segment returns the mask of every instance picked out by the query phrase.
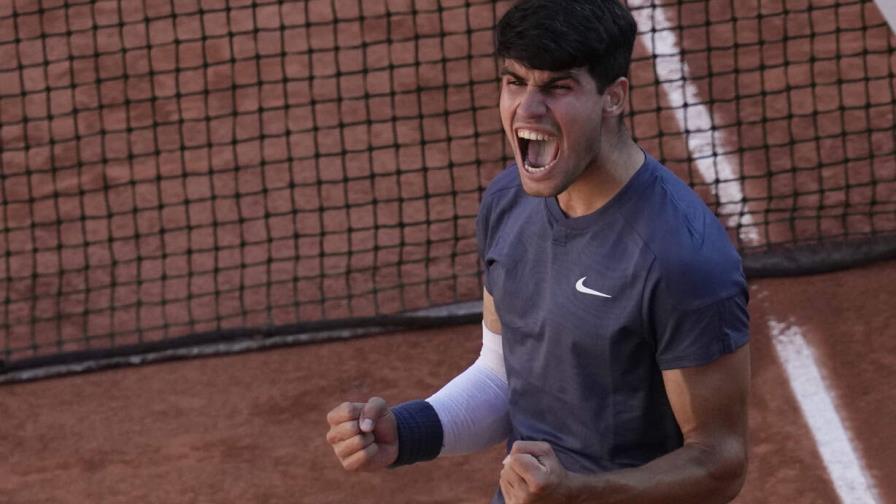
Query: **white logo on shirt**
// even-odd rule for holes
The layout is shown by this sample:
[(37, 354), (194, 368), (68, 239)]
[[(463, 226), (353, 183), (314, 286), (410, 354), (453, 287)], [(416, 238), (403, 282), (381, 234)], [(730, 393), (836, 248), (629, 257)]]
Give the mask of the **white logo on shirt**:
[(612, 296), (602, 293), (584, 286), (584, 282), (587, 277), (582, 277), (577, 281), (576, 286), (576, 290), (583, 293), (606, 298), (611, 298)]

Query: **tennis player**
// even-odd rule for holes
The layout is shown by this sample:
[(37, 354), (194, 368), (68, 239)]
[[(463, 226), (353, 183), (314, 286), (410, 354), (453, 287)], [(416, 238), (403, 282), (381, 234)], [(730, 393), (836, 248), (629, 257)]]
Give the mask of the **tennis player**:
[(515, 4), (496, 26), (496, 47), (501, 69), (500, 115), (516, 161), (489, 183), (477, 221), (477, 238), (485, 276), (482, 354), (471, 366), (430, 398), (390, 407), (379, 397), (364, 403), (345, 403), (330, 411), (328, 439), (346, 470), (357, 471), (409, 464), (451, 454), (474, 452), (506, 439), (508, 449), (493, 502), (525, 503), (620, 502), (727, 503), (741, 490), (746, 468), (746, 427), (749, 372), (747, 289), (739, 257), (720, 223), (694, 192), (632, 140), (621, 118), (630, 92), (628, 72), (636, 31), (633, 17), (617, 0), (524, 0)]

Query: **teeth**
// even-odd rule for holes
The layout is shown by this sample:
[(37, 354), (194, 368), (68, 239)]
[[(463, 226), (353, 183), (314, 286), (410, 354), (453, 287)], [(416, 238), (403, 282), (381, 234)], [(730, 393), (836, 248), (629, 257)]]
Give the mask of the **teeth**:
[(531, 166), (528, 162), (524, 162), (524, 167), (528, 172), (533, 173), (538, 173), (543, 171), (547, 169), (548, 167), (553, 165), (553, 163), (550, 164), (546, 166), (539, 167), (535, 167)]
[(534, 131), (523, 129), (517, 131), (518, 137), (524, 139), (538, 141), (544, 141), (555, 138), (553, 136), (542, 134)]

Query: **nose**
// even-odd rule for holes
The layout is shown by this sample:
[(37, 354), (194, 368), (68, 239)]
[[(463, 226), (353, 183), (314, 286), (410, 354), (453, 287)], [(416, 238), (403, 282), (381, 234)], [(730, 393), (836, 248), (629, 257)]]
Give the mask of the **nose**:
[(517, 115), (526, 118), (538, 118), (544, 115), (547, 111), (547, 105), (542, 92), (538, 89), (530, 86), (526, 90), (522, 95), (517, 110)]

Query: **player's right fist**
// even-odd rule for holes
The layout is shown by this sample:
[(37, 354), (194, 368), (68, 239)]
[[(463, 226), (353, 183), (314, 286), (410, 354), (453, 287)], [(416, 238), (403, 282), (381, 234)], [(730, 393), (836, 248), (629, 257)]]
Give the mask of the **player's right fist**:
[(398, 441), (396, 420), (383, 398), (373, 397), (366, 403), (344, 402), (328, 413), (327, 418), (330, 427), (327, 436), (327, 440), (344, 468), (349, 471), (368, 471), (388, 467), (398, 458)]

